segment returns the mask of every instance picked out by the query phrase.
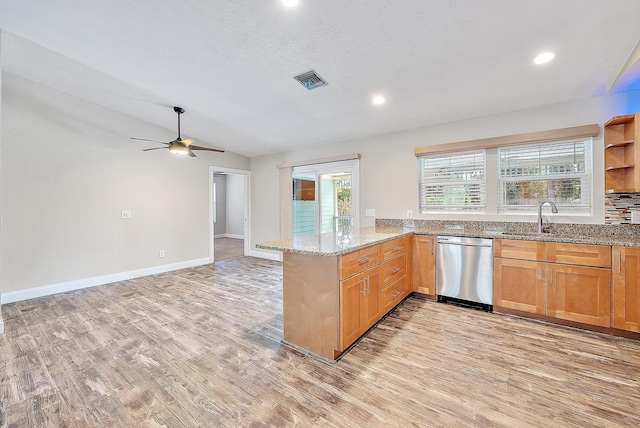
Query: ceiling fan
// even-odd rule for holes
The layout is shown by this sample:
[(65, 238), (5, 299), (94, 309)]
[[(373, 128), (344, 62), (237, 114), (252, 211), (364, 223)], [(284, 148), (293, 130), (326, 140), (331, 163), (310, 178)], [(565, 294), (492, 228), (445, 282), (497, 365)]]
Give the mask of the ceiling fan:
[(182, 108), (176, 106), (172, 108), (178, 114), (178, 135), (176, 139), (170, 142), (162, 142), (154, 140), (140, 138), (130, 137), (130, 139), (137, 140), (146, 141), (163, 144), (169, 147), (160, 147), (144, 149), (141, 151), (149, 151), (168, 148), (170, 152), (179, 155), (188, 155), (192, 157), (196, 157), (192, 150), (210, 151), (223, 153), (225, 151), (211, 148), (193, 145), (194, 140), (190, 139), (182, 140), (180, 134), (180, 115), (186, 111)]

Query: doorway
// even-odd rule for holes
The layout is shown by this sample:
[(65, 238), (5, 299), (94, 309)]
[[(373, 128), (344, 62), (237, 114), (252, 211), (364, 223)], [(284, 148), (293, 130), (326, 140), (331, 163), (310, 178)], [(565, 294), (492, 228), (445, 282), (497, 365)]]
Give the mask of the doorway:
[(292, 179), (293, 193), (291, 209), (292, 227), (292, 237), (298, 237), (323, 233), (347, 231), (358, 226), (357, 210), (358, 176), (358, 164), (356, 160), (293, 167), (292, 172)]
[(249, 213), (249, 171), (217, 167), (210, 167), (210, 187), (211, 191), (210, 226), (209, 240), (210, 244), (210, 262), (216, 262), (241, 257), (249, 254), (249, 223), (248, 219)]

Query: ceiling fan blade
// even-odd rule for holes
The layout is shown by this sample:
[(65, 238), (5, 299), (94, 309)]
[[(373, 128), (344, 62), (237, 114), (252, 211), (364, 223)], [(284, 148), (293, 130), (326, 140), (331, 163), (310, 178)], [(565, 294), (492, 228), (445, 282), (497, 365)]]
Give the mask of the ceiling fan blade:
[(185, 139), (187, 140), (182, 140), (182, 144), (183, 144), (187, 147), (188, 147), (196, 140), (192, 139)]
[(155, 148), (151, 148), (141, 150), (143, 151), (147, 151), (158, 150), (162, 149), (163, 150), (167, 148), (164, 147), (159, 147)]
[(163, 144), (168, 145), (169, 143), (153, 140), (140, 138), (132, 137), (130, 137), (130, 139), (135, 140), (146, 141)]
[(210, 151), (224, 153), (224, 150), (215, 149), (206, 147), (192, 145), (188, 147), (192, 150), (195, 150)]
[(190, 150), (189, 149), (188, 155), (191, 157), (196, 157), (196, 155)]

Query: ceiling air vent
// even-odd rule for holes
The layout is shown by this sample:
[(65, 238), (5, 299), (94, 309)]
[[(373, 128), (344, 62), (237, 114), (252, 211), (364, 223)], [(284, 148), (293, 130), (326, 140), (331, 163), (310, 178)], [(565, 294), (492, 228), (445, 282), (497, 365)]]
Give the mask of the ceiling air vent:
[(296, 80), (309, 90), (319, 87), (328, 85), (328, 82), (319, 76), (316, 71), (312, 70), (293, 77)]

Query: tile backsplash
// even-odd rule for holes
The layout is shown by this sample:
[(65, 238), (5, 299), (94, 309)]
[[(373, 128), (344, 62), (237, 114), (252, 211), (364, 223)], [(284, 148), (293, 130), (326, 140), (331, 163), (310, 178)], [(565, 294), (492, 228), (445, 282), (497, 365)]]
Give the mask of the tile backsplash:
[(611, 193), (609, 194), (605, 194), (605, 224), (631, 224), (631, 211), (635, 210), (640, 211), (640, 193)]

